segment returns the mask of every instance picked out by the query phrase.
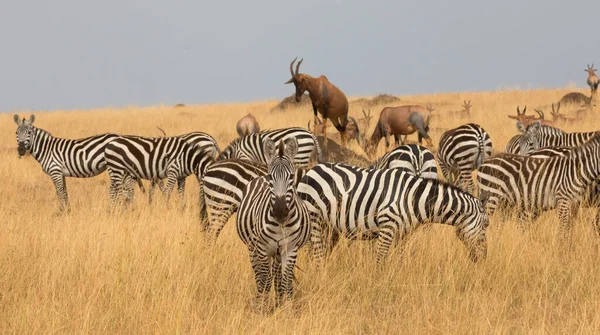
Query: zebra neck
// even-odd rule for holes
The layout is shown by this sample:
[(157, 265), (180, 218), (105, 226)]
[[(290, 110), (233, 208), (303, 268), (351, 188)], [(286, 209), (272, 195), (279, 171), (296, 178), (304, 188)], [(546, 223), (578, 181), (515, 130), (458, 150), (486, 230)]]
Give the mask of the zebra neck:
[(42, 160), (51, 152), (50, 148), (53, 144), (55, 139), (50, 133), (42, 129), (34, 127), (33, 132), (33, 137), (31, 143), (30, 153), (32, 157), (38, 161)]
[(575, 171), (573, 172), (582, 177), (588, 181), (596, 180), (600, 175), (600, 166), (598, 160), (600, 148), (597, 144), (592, 147), (588, 147), (584, 149), (575, 150), (572, 154), (571, 159), (573, 164), (570, 164)]

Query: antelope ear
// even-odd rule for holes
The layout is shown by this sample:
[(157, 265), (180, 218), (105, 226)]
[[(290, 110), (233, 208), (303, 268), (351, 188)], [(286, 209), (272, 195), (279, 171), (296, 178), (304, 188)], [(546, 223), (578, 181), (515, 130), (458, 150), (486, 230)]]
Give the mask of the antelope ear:
[(20, 125), (21, 121), (19, 116), (16, 114), (14, 114), (13, 117), (14, 122), (18, 125)]
[(294, 78), (291, 78), (286, 82), (283, 84), (289, 84), (293, 82), (294, 80)]
[(298, 145), (297, 141), (293, 136), (286, 141), (285, 146), (285, 155), (293, 159), (296, 155), (298, 150)]
[(513, 115), (506, 115), (510, 118), (513, 119), (517, 119), (517, 117)]
[(33, 114), (31, 114), (29, 118), (29, 123), (32, 124), (34, 123), (35, 119), (35, 115)]
[(271, 138), (267, 137), (263, 140), (263, 150), (264, 148), (265, 157), (269, 163), (274, 156), (275, 156), (276, 150), (276, 146), (274, 142)]

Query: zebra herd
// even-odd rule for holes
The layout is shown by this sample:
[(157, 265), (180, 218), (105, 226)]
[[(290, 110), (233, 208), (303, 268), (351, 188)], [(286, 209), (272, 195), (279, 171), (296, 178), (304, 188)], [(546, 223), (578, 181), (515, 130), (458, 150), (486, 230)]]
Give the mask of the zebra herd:
[[(486, 232), (491, 214), (504, 205), (520, 208), (519, 222), (536, 218), (541, 211), (557, 208), (566, 236), (575, 205), (583, 199), (596, 199), (600, 169), (600, 136), (595, 133), (565, 133), (537, 122), (525, 127), (517, 121), (521, 134), (510, 140), (504, 153), (492, 156), (492, 139), (481, 126), (471, 123), (446, 131), (441, 137), (436, 155), (426, 148), (416, 144), (402, 145), (385, 154), (368, 167), (359, 167), (339, 162), (324, 162), (318, 140), (309, 130), (296, 127), (263, 131), (238, 138), (221, 151), (213, 136), (199, 131), (179, 136), (153, 138), (108, 133), (75, 140), (56, 138), (46, 131), (34, 126), (34, 114), (28, 120), (14, 115), (19, 156), (31, 153), (54, 183), (62, 211), (69, 208), (65, 177), (91, 178), (106, 170), (110, 178), (109, 196), (112, 209), (124, 195), (127, 202), (132, 202), (135, 182), (143, 190), (142, 179), (151, 180), (151, 191), (156, 184), (168, 198), (177, 183), (179, 193), (184, 193), (185, 178), (193, 174), (199, 182), (200, 228), (215, 240), (233, 214), (237, 213), (236, 224), (238, 235), (247, 247), (256, 281), (258, 296), (264, 298), (268, 293), (273, 281), (279, 301), (292, 296), (293, 271), (298, 251), (308, 245), (316, 262), (320, 264), (340, 238), (377, 240), (377, 263), (383, 262), (394, 241), (401, 241), (418, 227), (432, 223), (451, 224), (474, 262), (487, 256)], [(438, 180), (438, 164), (442, 175), (448, 182)], [(471, 175), (477, 170), (476, 186)]]

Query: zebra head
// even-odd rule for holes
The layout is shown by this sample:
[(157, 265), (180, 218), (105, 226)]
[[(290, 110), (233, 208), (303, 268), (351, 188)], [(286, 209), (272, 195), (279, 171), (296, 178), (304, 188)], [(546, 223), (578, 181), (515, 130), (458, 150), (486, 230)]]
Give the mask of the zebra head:
[(541, 127), (541, 121), (536, 121), (527, 126), (523, 125), (520, 121), (517, 120), (517, 129), (522, 133), (518, 139), (518, 149), (519, 155), (525, 156), (536, 150), (540, 149), (540, 142), (539, 135)]
[(19, 157), (24, 156), (27, 151), (31, 149), (31, 145), (33, 141), (33, 133), (34, 128), (33, 123), (35, 119), (35, 114), (30, 115), (29, 120), (24, 119), (23, 117), (22, 121), (16, 113), (13, 117), (14, 121), (17, 125), (16, 136), (18, 147), (18, 151)]
[(295, 138), (288, 139), (285, 143), (281, 139), (277, 146), (272, 139), (266, 137), (264, 140), (264, 151), (269, 162), (268, 173), (266, 177), (269, 186), (271, 201), (271, 211), (270, 216), (279, 223), (283, 224), (289, 218), (294, 196), (294, 191), (295, 171), (294, 158), (298, 149), (298, 145)]
[(473, 262), (476, 262), (482, 259), (485, 259), (487, 255), (487, 244), (486, 231), (489, 225), (489, 218), (487, 210), (487, 205), (491, 197), (491, 193), (486, 191), (481, 191), (478, 199), (475, 198), (476, 203), (472, 217), (471, 223), (466, 226), (462, 233), (464, 236), (459, 236), (470, 248), (470, 257)]

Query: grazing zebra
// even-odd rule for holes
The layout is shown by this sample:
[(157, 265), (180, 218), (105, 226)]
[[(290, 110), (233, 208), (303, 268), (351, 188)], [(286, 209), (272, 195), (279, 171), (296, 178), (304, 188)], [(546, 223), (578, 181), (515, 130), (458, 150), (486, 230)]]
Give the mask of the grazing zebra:
[(447, 180), (458, 185), (459, 180), (463, 188), (469, 192), (473, 191), (472, 171), (477, 169), (483, 162), (484, 160), (492, 155), (492, 142), (490, 137), (482, 127), (473, 123), (469, 123), (447, 131), (443, 133), (440, 139), (439, 150), (437, 154), (437, 159), (442, 173)]
[[(176, 136), (174, 136), (183, 140), (187, 143), (193, 146), (197, 145), (204, 147), (208, 151), (210, 155), (216, 158), (220, 154), (220, 150), (217, 141), (210, 135), (206, 133), (202, 132), (193, 132), (185, 134)], [(162, 192), (165, 193), (164, 183), (162, 179), (151, 180), (151, 185), (149, 189), (149, 203), (151, 203), (155, 184), (157, 184)], [(185, 185), (185, 179), (180, 183), (178, 183), (178, 191), (181, 195), (184, 191)], [(140, 182), (140, 187), (144, 187), (141, 184)]]
[(522, 133), (512, 137), (507, 144), (505, 150), (506, 153), (517, 154), (525, 156), (531, 152), (540, 148), (540, 145), (537, 134), (543, 136), (560, 135), (565, 134), (563, 131), (555, 127), (542, 125), (540, 121), (536, 121), (528, 126), (523, 125), (518, 119), (516, 123), (518, 130)]
[(263, 149), (263, 140), (268, 137), (276, 143), (281, 140), (285, 141), (290, 138), (296, 138), (298, 145), (298, 151), (294, 160), (297, 167), (308, 168), (311, 157), (316, 150), (317, 156), (317, 161), (322, 163), (322, 154), (321, 149), (315, 136), (309, 131), (303, 128), (296, 127), (273, 130), (267, 130), (252, 134), (236, 139), (219, 154), (218, 160), (231, 158), (235, 158), (254, 161), (268, 165), (266, 154)]
[(20, 119), (16, 113), (13, 120), (17, 125), (16, 135), (19, 157), (24, 156), (28, 151), (40, 164), (44, 173), (50, 176), (54, 184), (60, 204), (60, 211), (70, 210), (65, 177), (87, 178), (95, 176), (105, 171), (106, 167), (104, 156), (104, 149), (107, 143), (118, 137), (118, 135), (109, 133), (78, 139), (66, 139), (54, 137), (48, 132), (33, 125), (35, 118), (34, 114), (30, 115), (29, 119)]
[(311, 241), (315, 258), (319, 262), (323, 257), (325, 249), (324, 240), (326, 236), (331, 237), (333, 247), (341, 235), (354, 239), (378, 239), (377, 252), (378, 263), (386, 257), (391, 243), (397, 237), (402, 241), (405, 236), (421, 225), (436, 222), (455, 226), (457, 237), (469, 248), (471, 260), (475, 261), (486, 256), (486, 228), (489, 223), (485, 209), (486, 195), (482, 193), (481, 200), (455, 186), (436, 179), (428, 179), (415, 177), (399, 168), (378, 170), (361, 168), (339, 163), (324, 163), (316, 166), (307, 172), (298, 185), (298, 193), (311, 212), (312, 230)]
[(120, 136), (107, 144), (105, 150), (105, 157), (109, 176), (111, 180), (110, 193), (112, 207), (125, 190), (127, 201), (131, 201), (133, 196), (131, 181), (145, 179), (149, 180), (168, 179), (165, 192), (168, 200), (176, 181), (179, 191), (183, 192), (183, 184), (186, 177), (192, 174), (201, 175), (209, 164), (214, 161), (212, 146), (190, 145), (179, 137), (149, 138), (133, 136)]
[(419, 177), (437, 179), (437, 168), (434, 155), (430, 150), (423, 146), (415, 144), (400, 145), (393, 150), (388, 152), (383, 156), (375, 161), (370, 167), (374, 169), (394, 168), (399, 167), (407, 171), (412, 175)]
[(309, 213), (305, 205), (296, 192), (294, 181), (295, 170), (294, 161), (298, 147), (296, 140), (292, 138), (285, 143), (281, 140), (277, 146), (269, 137), (265, 138), (264, 151), (269, 162), (268, 169), (268, 174), (250, 181), (244, 190), (236, 221), (238, 235), (248, 248), (257, 286), (258, 296), (264, 298), (270, 290), (272, 277), (274, 275), (275, 289), (279, 302), (285, 297), (290, 298), (293, 292), (292, 283), (294, 267), (298, 250), (310, 239), (310, 221)]
[[(570, 237), (572, 214), (573, 208), (581, 202), (586, 192), (600, 176), (600, 134), (597, 134), (585, 144), (572, 150), (568, 156), (557, 156), (549, 158), (535, 158), (506, 154), (489, 159), (479, 168), (477, 179), (480, 189), (491, 193), (487, 206), (488, 215), (492, 215), (501, 204), (515, 207), (519, 210), (518, 221), (521, 227), (531, 214), (531, 221), (535, 221), (542, 211), (550, 210), (556, 208), (560, 219), (562, 237)], [(600, 227), (596, 226), (597, 232)]]
[[(201, 225), (203, 230), (208, 228), (209, 235), (217, 239), (222, 229), (229, 219), (237, 210), (241, 201), (243, 192), (249, 182), (259, 177), (266, 175), (268, 171), (268, 166), (257, 162), (235, 159), (225, 159), (227, 160), (216, 161), (207, 168), (201, 181), (200, 215)], [(295, 173), (294, 184), (296, 186), (301, 178), (305, 173), (306, 169), (298, 168)]]

